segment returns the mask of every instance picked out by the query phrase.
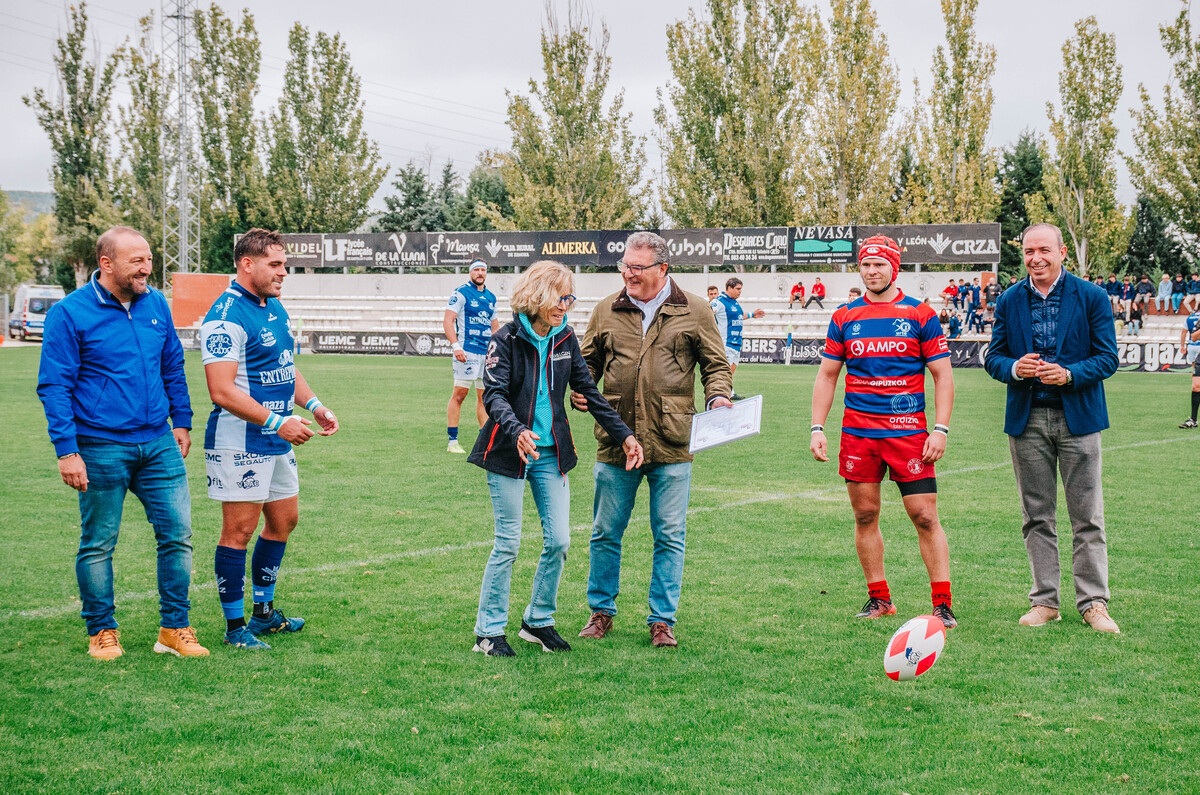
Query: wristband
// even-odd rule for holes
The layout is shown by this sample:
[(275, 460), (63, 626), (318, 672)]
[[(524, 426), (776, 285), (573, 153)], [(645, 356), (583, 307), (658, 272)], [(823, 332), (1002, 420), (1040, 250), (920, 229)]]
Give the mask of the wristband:
[(270, 412), (266, 421), (262, 427), (271, 431), (278, 431), (286, 421), (292, 419), (297, 415), (292, 415), (282, 416), (274, 412)]
[(315, 412), (315, 409), (323, 406), (322, 402), (314, 395), (305, 405), (306, 409), (311, 412)]
[(943, 435), (948, 437), (949, 430), (948, 426), (941, 424), (935, 424), (933, 428), (933, 432), (943, 433)]
[(457, 341), (452, 343), (452, 351), (463, 351), (463, 345)]
[(822, 432), (823, 434), (824, 430), (823, 425), (817, 424), (813, 424), (810, 429), (810, 433)]

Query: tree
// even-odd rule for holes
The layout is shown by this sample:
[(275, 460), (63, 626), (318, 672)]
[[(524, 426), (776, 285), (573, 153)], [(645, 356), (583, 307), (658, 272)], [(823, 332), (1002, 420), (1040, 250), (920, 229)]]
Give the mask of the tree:
[(389, 169), (380, 163), (378, 147), (364, 132), (361, 81), (351, 65), (349, 52), (339, 33), (332, 36), (319, 32), (312, 38), (306, 28), (297, 22), (289, 34), (290, 57), (285, 72), (283, 95), (263, 128), (267, 142), (266, 185), (271, 202), (271, 225), (289, 232), (348, 232), (360, 226), (368, 215), (368, 204)]
[(52, 151), (51, 173), (56, 202), (56, 214), (63, 257), (73, 276), (73, 287), (83, 286), (95, 264), (94, 247), (97, 236), (111, 224), (110, 143), (111, 99), (121, 60), (119, 51), (102, 58), (98, 51), (89, 60), (86, 46), (88, 20), (85, 3), (69, 9), (68, 31), (58, 40), (54, 59), (58, 80), (58, 95), (52, 99), (39, 87), (22, 99), (33, 110), (39, 123), (49, 138)]
[(254, 100), (258, 93), (261, 62), (261, 46), (253, 16), (246, 10), (237, 24), (214, 3), (207, 12), (199, 11), (194, 18), (198, 53), (191, 66), (201, 123), (199, 127), (199, 150), (201, 157), (202, 259), (206, 271), (230, 272), (233, 266), (231, 255), (235, 236), (256, 225), (269, 223), (270, 207), (258, 150), (260, 129), (254, 113)]
[[(377, 220), (374, 229), (378, 232), (407, 231), (446, 231), (446, 209), (439, 197), (439, 193), (431, 183), (425, 170), (411, 160), (408, 165), (398, 171), (396, 180), (393, 184), (397, 192), (396, 196), (388, 196), (383, 199), (388, 210)], [(447, 170), (452, 167), (447, 163)]]
[[(137, 46), (124, 49), (123, 70), (131, 97), (129, 104), (118, 108), (119, 123), (117, 130), (119, 161), (113, 184), (113, 199), (126, 224), (140, 231), (149, 242), (155, 262), (162, 263), (163, 223), (163, 179), (162, 140), (170, 82), (164, 73), (162, 63), (153, 42), (154, 17), (152, 12), (139, 20), (139, 37)], [(157, 282), (163, 273), (157, 268), (151, 275)]]
[(481, 155), (480, 161), (470, 173), (465, 191), (457, 203), (452, 217), (449, 222), (450, 228), (465, 231), (490, 231), (496, 228), (489, 216), (483, 210), (491, 206), (503, 219), (511, 219), (515, 213), (500, 168), (491, 162), (492, 156), (486, 152)]
[[(1184, 2), (1174, 24), (1160, 26), (1160, 36), (1164, 49), (1172, 60), (1173, 84), (1164, 85), (1161, 113), (1154, 105), (1144, 85), (1139, 84), (1141, 110), (1131, 110), (1135, 123), (1133, 135), (1137, 155), (1126, 159), (1134, 186), (1181, 231), (1194, 241), (1200, 234), (1200, 41), (1193, 38), (1190, 23), (1190, 5)], [(1139, 201), (1139, 225), (1142, 221)]]
[(508, 93), (508, 124), (513, 138), (512, 150), (500, 155), (501, 173), (511, 199), (514, 215), (506, 219), (497, 207), (489, 206), (483, 213), (498, 229), (572, 229), (631, 228), (645, 215), (645, 191), (641, 176), (644, 163), (644, 139), (631, 133), (631, 114), (623, 113), (623, 91), (618, 91), (605, 111), (604, 102), (610, 77), (609, 32), (603, 21), (595, 39), (578, 3), (570, 3), (566, 27), (561, 29), (552, 4), (546, 3), (546, 19), (540, 36), (544, 76), (541, 83), (529, 80), (530, 96)]
[(1117, 63), (1115, 36), (1101, 32), (1094, 15), (1077, 21), (1074, 36), (1062, 45), (1063, 67), (1059, 77), (1060, 109), (1047, 102), (1051, 138), (1054, 144), (1053, 156), (1046, 161), (1042, 197), (1031, 197), (1030, 220), (1057, 219), (1069, 239), (1080, 275), (1086, 277), (1093, 265), (1111, 269), (1127, 245), (1130, 229), (1122, 207), (1116, 202), (1116, 126), (1113, 118), (1122, 90), (1121, 66)]
[(1135, 277), (1145, 273), (1155, 281), (1162, 272), (1173, 274), (1178, 273), (1189, 274), (1192, 268), (1179, 237), (1174, 232), (1168, 219), (1148, 196), (1143, 194), (1138, 197), (1136, 209), (1135, 225), (1128, 247), (1120, 260), (1119, 271)]
[(23, 224), (15, 251), (15, 261), (22, 282), (31, 278), (40, 283), (50, 283), (54, 279), (56, 263), (60, 262), (56, 218), (52, 213), (43, 213)]
[[(0, 294), (12, 294), (18, 285), (31, 279), (33, 275), (32, 269), (23, 265), (18, 255), (21, 236), (24, 230), (21, 216), (22, 212), (20, 206), (10, 208), (7, 195), (0, 190)], [(7, 330), (0, 329), (0, 335)]]
[(1006, 281), (1009, 276), (1021, 276), (1024, 272), (1024, 262), (1019, 238), (1022, 232), (1031, 222), (1026, 206), (1030, 196), (1039, 195), (1043, 188), (1044, 172), (1042, 158), (1043, 143), (1035, 133), (1025, 129), (1014, 144), (1001, 151), (998, 177), (1001, 187), (999, 206), (999, 219), (1001, 226), (1001, 259), (999, 269), (1000, 274)]
[(812, 29), (812, 13), (794, 0), (707, 0), (707, 18), (698, 18), (694, 11), (667, 28), (667, 53), (673, 80), (665, 89), (669, 107), (661, 88), (655, 116), (664, 157), (663, 194), (666, 214), (681, 227), (768, 226), (791, 224), (795, 198), (794, 167), (797, 137), (806, 107), (811, 83), (805, 76), (804, 48)]
[(887, 41), (868, 0), (831, 0), (832, 13), (827, 27), (817, 19), (809, 45), (810, 73), (818, 78), (798, 160), (798, 193), (795, 217), (822, 224), (872, 223), (882, 218), (890, 195), (898, 144), (892, 121), (899, 93), (898, 72), (889, 59)]
[(930, 167), (922, 170), (921, 177), (927, 182), (918, 212), (921, 221), (941, 223), (983, 222), (995, 219), (998, 196), (995, 174), (995, 157), (986, 140), (991, 121), (993, 102), (991, 80), (995, 70), (995, 48), (976, 41), (974, 29), (978, 0), (941, 0), (946, 30), (947, 47), (938, 46), (934, 54), (930, 95), (925, 101), (917, 94), (918, 103), (930, 108), (927, 126), (920, 130), (919, 159)]

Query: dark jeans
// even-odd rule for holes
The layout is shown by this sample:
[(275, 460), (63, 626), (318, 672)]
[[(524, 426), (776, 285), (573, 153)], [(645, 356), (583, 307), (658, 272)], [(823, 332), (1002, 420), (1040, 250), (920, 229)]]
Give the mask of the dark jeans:
[(112, 558), (117, 541), (126, 493), (131, 490), (139, 498), (154, 529), (157, 545), (157, 576), (162, 627), (173, 628), (188, 626), (190, 572), (192, 564), (190, 498), (184, 462), (171, 432), (143, 444), (124, 444), (88, 437), (78, 438), (80, 453), (87, 468), (88, 488), (79, 494), (82, 529), (76, 571), (88, 634), (93, 635), (103, 629), (116, 629)]

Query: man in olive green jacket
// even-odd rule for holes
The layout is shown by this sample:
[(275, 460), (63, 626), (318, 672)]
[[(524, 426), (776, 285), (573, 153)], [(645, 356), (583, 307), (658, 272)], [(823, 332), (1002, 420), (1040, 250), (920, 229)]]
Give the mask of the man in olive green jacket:
[[(707, 409), (731, 405), (732, 377), (713, 313), (704, 298), (682, 291), (669, 276), (669, 248), (662, 236), (641, 231), (629, 236), (620, 268), (626, 289), (601, 301), (592, 314), (582, 345), (583, 356), (606, 398), (635, 433), (645, 452), (645, 465), (626, 473), (624, 453), (600, 429), (595, 478), (594, 526), (590, 544), (589, 605), (593, 614), (579, 636), (600, 639), (611, 629), (616, 612), (622, 539), (643, 476), (649, 483), (654, 545), (648, 618), (653, 646), (677, 646), (673, 631), (683, 572), (686, 519), (692, 457), (688, 451), (692, 416), (695, 412), (695, 370), (700, 368)], [(586, 409), (586, 402), (571, 396), (576, 408)]]

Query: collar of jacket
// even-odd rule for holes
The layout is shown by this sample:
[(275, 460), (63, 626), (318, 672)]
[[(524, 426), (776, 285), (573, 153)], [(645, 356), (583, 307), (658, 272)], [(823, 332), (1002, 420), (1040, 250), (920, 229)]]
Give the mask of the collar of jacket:
[[(99, 304), (116, 308), (126, 312), (126, 309), (120, 301), (108, 290), (99, 281), (100, 270), (98, 268), (92, 275), (90, 282), (95, 296)], [(155, 289), (149, 285), (145, 293), (135, 293), (130, 305), (130, 310), (133, 304), (138, 302)]]
[[(663, 311), (668, 307), (681, 308), (686, 312), (688, 305), (687, 298), (676, 281), (672, 278), (671, 283), (672, 288), (662, 307)], [(627, 293), (627, 289), (623, 289), (611, 305), (611, 309), (615, 311), (633, 311), (641, 313), (641, 309), (630, 300)], [(677, 314), (677, 310), (670, 313)]]
[[(565, 314), (562, 325), (551, 330), (553, 333), (549, 336), (552, 350), (564, 339), (566, 335), (573, 332)], [(513, 324), (516, 336), (523, 339), (530, 344), (536, 347), (536, 342), (526, 330), (517, 312), (513, 312)]]

